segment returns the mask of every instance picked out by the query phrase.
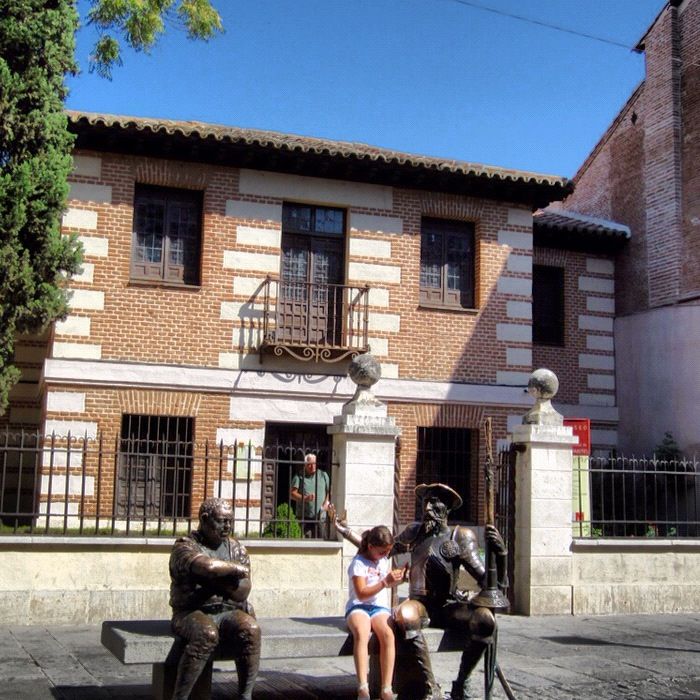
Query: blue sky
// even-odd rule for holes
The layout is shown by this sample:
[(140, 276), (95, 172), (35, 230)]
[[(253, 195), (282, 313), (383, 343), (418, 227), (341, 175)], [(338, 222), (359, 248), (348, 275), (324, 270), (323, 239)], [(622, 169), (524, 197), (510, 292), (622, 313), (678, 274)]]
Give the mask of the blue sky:
[[(125, 50), (123, 67), (115, 69), (112, 82), (88, 73), (88, 59), (95, 35), (89, 26), (79, 31), (77, 53), (82, 73), (69, 81), (68, 108), (88, 111), (200, 121), (367, 143), (397, 150), (572, 177), (644, 75), (644, 57), (626, 48), (475, 8), (481, 5), (634, 47), (661, 9), (665, 0), (213, 0), (223, 17), (226, 32), (209, 43), (189, 42), (180, 31), (170, 30), (149, 56)], [(83, 14), (88, 0), (78, 1)]]

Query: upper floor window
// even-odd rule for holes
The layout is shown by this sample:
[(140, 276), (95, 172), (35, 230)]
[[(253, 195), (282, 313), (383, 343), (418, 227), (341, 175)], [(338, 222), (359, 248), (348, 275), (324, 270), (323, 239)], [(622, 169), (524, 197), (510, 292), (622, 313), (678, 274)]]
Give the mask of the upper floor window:
[(343, 236), (345, 231), (345, 212), (341, 209), (300, 204), (284, 203), (282, 227), (284, 233), (308, 234), (322, 236)]
[(468, 222), (429, 218), (422, 218), (421, 235), (420, 302), (426, 305), (467, 308), (475, 308), (474, 282), (475, 257), (474, 250), (474, 225)]
[(131, 273), (134, 278), (195, 285), (199, 284), (200, 268), (202, 192), (136, 185), (134, 206), (134, 224)]
[(533, 342), (550, 345), (564, 345), (564, 268), (551, 266), (533, 265)]

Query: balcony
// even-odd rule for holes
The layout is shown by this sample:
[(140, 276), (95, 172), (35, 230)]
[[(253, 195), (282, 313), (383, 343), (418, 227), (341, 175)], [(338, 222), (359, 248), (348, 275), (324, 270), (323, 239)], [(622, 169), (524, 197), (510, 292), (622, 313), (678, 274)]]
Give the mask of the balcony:
[(263, 339), (260, 349), (261, 363), (265, 354), (281, 357), (288, 355), (301, 361), (335, 362), (354, 357), (368, 350), (368, 307), (369, 287), (282, 281), (267, 277), (262, 290), (263, 308)]

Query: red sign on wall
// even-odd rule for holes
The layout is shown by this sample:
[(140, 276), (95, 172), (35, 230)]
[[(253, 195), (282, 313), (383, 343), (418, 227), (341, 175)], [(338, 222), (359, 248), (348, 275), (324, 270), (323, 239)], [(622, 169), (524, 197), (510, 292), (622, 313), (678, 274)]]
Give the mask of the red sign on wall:
[(573, 418), (569, 419), (564, 419), (564, 425), (573, 428), (573, 435), (579, 438), (578, 444), (573, 446), (573, 456), (589, 456), (591, 451), (590, 430), (590, 419), (584, 419)]

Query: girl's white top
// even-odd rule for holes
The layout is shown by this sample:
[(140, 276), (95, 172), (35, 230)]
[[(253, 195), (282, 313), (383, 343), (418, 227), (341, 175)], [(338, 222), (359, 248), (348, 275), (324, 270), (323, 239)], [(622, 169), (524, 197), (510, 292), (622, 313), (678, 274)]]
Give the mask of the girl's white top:
[(373, 585), (385, 578), (391, 569), (391, 563), (389, 558), (385, 557), (376, 562), (366, 558), (358, 553), (353, 559), (348, 567), (349, 597), (346, 607), (346, 613), (353, 605), (362, 604), (375, 605), (391, 609), (391, 598), (390, 589), (386, 587), (371, 597), (362, 600), (358, 597), (353, 580), (353, 576), (361, 576), (365, 577), (367, 585)]

